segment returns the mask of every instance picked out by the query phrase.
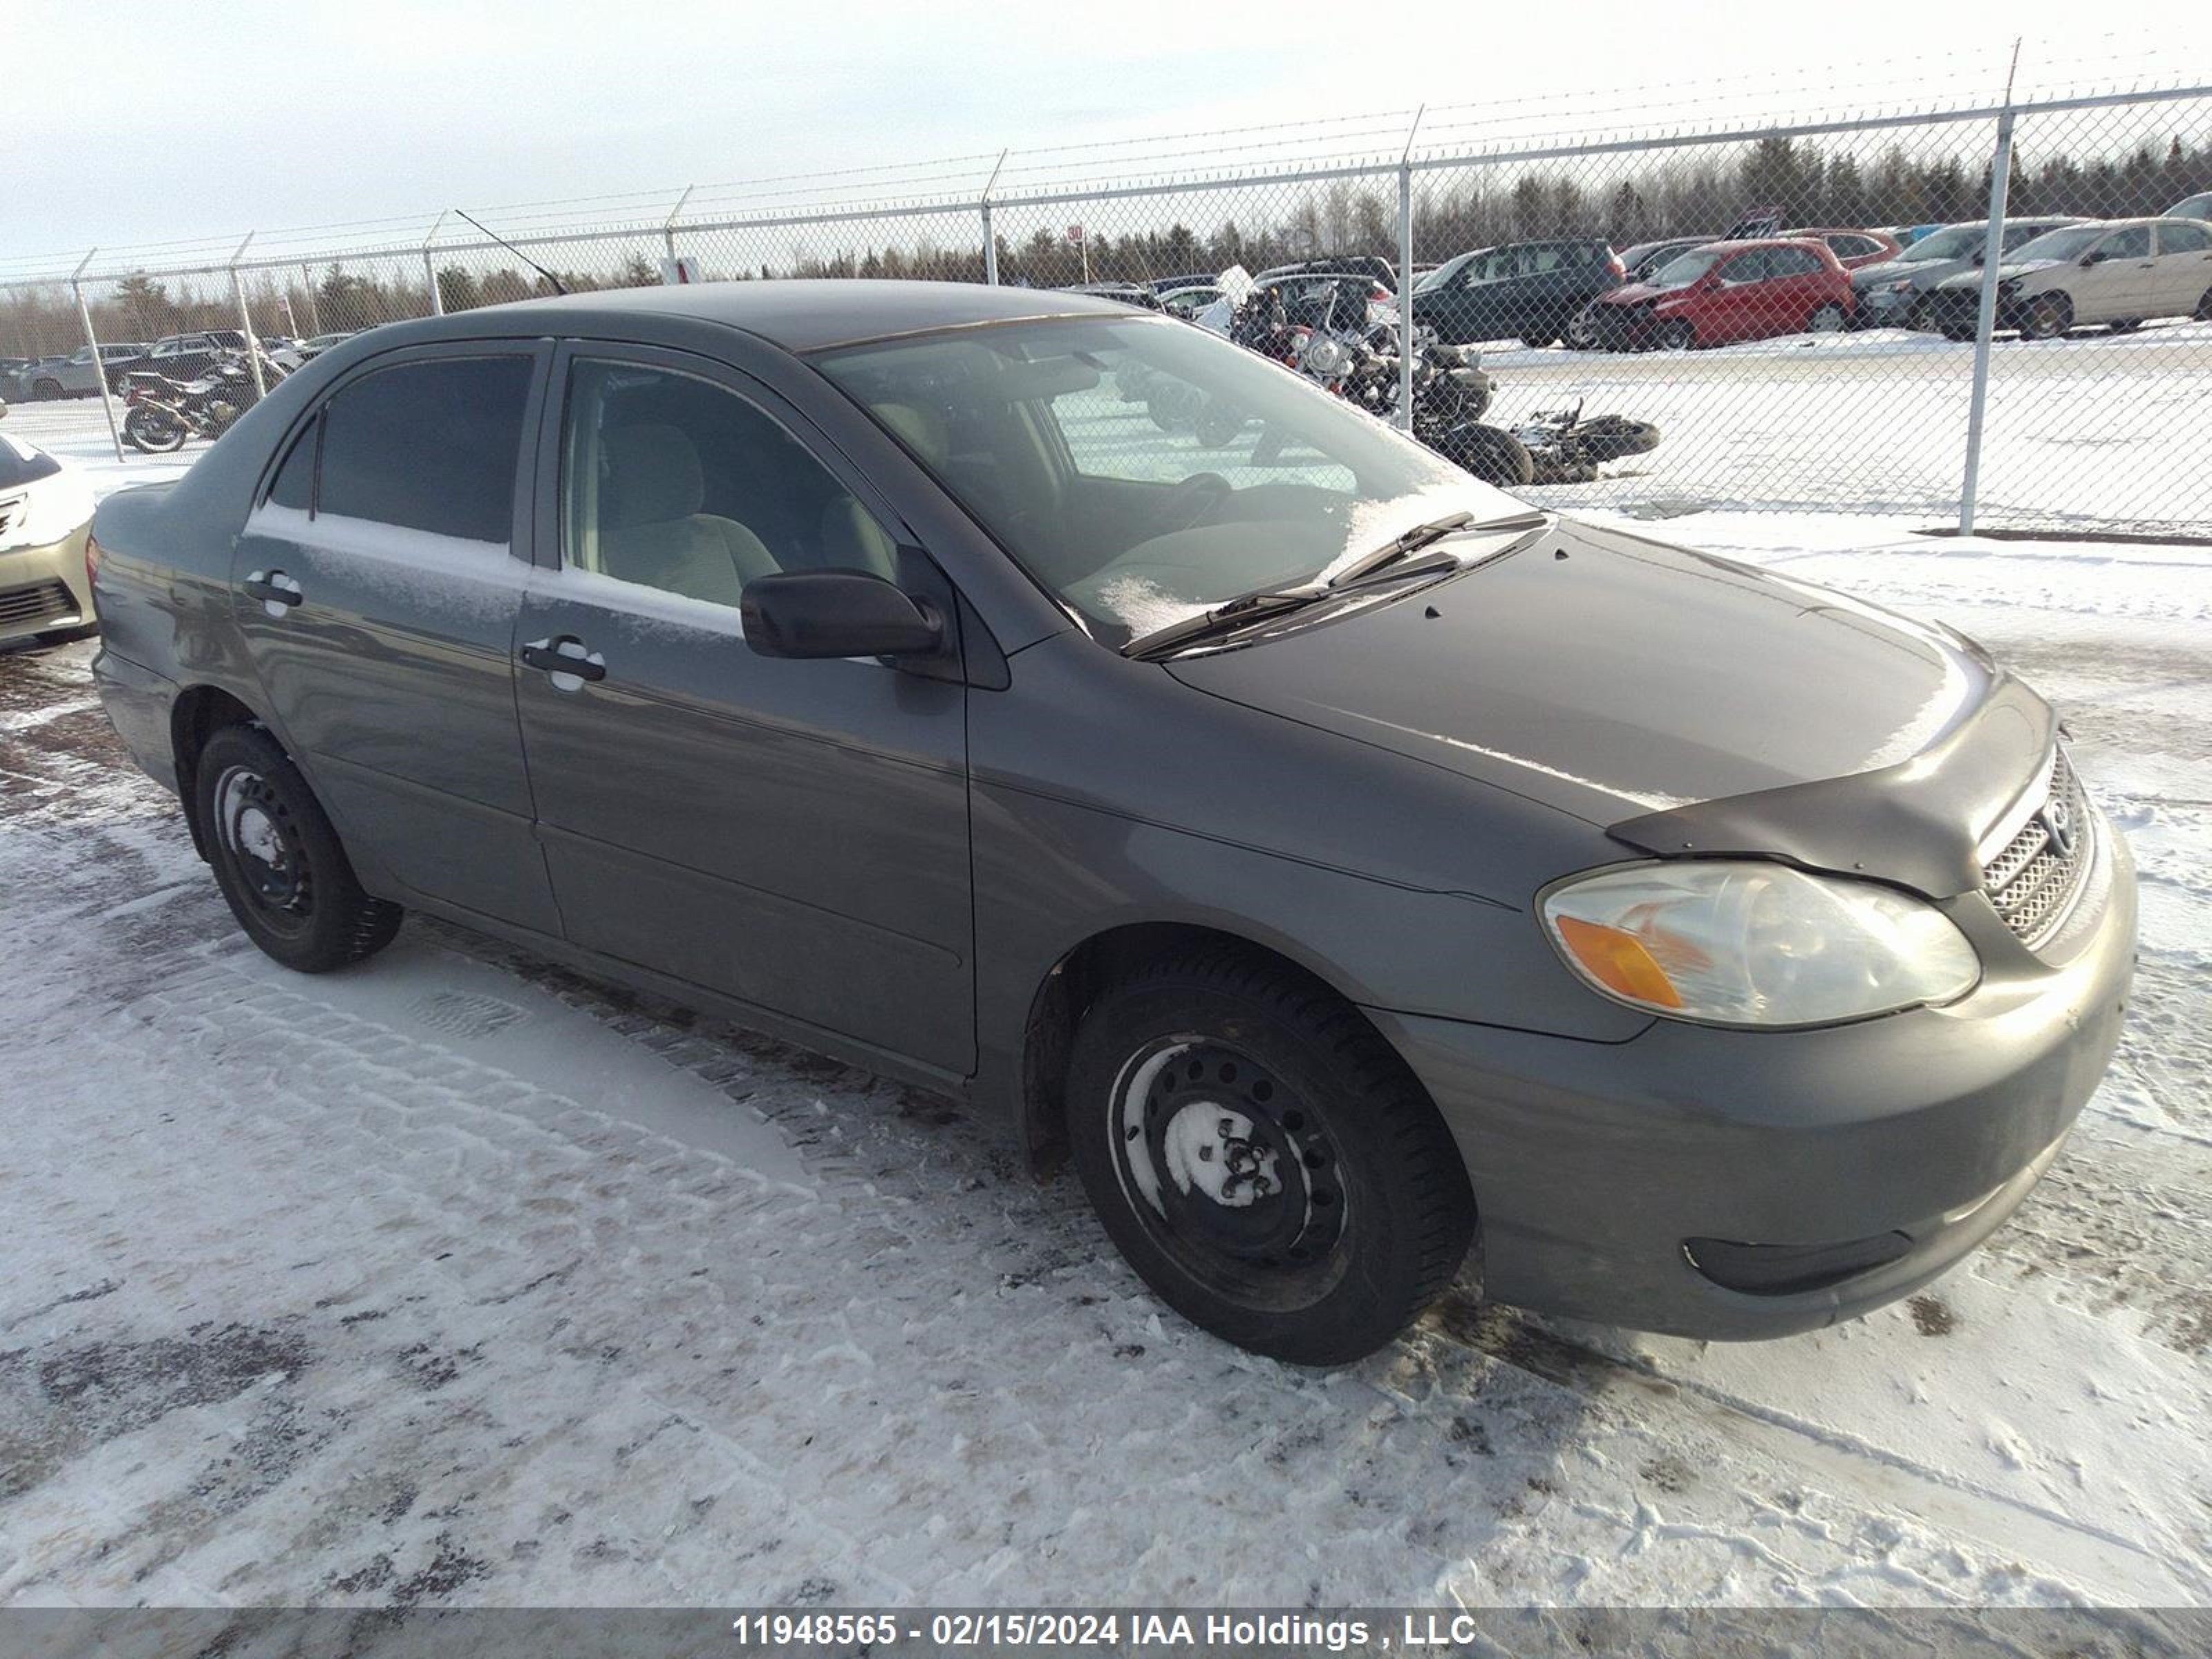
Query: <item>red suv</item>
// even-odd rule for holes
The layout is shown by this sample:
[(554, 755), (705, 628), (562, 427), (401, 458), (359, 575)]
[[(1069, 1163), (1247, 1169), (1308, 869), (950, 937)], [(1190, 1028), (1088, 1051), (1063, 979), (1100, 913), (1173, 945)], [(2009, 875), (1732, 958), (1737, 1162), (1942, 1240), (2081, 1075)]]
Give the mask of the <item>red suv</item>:
[(1765, 338), (1797, 331), (1838, 331), (1847, 325), (1856, 305), (1849, 275), (1827, 245), (1814, 240), (1777, 238), (1711, 243), (1681, 255), (1644, 282), (1625, 286), (1601, 297), (1590, 312), (1593, 343), (1609, 349), (1682, 349)]

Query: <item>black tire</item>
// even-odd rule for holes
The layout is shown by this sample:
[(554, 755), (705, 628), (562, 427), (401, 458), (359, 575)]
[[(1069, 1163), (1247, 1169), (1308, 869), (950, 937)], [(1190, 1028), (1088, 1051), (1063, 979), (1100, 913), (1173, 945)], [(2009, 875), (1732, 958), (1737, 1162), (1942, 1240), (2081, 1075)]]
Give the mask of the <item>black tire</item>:
[(132, 446), (147, 453), (167, 453), (181, 449), (191, 434), (182, 421), (157, 408), (143, 404), (132, 407), (124, 422), (123, 435)]
[(1614, 416), (1606, 416), (1579, 422), (1575, 430), (1575, 439), (1583, 451), (1593, 463), (1601, 464), (1654, 451), (1661, 441), (1661, 429), (1654, 423)]
[(1659, 331), (1656, 337), (1656, 343), (1658, 349), (1668, 350), (1687, 350), (1695, 349), (1697, 341), (1694, 326), (1686, 319), (1675, 319), (1666, 323)]
[(2202, 295), (2192, 314), (2194, 319), (2199, 321), (2212, 321), (2212, 288), (2208, 288), (2207, 291)]
[(1545, 349), (1560, 339), (1560, 332), (1557, 325), (1538, 325), (1521, 332), (1520, 337), (1523, 344), (1531, 349)]
[(2114, 334), (2130, 333), (2141, 330), (2144, 325), (2144, 319), (2127, 319), (2113, 321), (2108, 325), (2110, 331)]
[(383, 948), (396, 934), (404, 914), (400, 906), (363, 891), (336, 832), (305, 781), (274, 738), (258, 726), (233, 725), (216, 732), (200, 753), (195, 777), (195, 810), (218, 884), (236, 920), (255, 945), (273, 959), (300, 972), (321, 973), (357, 963)]
[(36, 400), (58, 400), (64, 396), (64, 388), (59, 381), (48, 376), (35, 380), (32, 386), (32, 396)]
[(1528, 484), (1534, 477), (1534, 465), (1528, 449), (1514, 434), (1493, 426), (1469, 422), (1457, 425), (1438, 437), (1431, 447), (1485, 483), (1506, 489)]
[(1195, 440), (1201, 447), (1210, 449), (1224, 449), (1236, 442), (1245, 424), (1244, 417), (1238, 413), (1211, 402), (1200, 414), (1194, 430)]
[(1816, 307), (1808, 316), (1805, 330), (1810, 334), (1847, 332), (1850, 319), (1844, 307), (1839, 304), (1831, 302)]
[(1074, 1161), (1093, 1207), (1125, 1258), (1159, 1297), (1194, 1322), (1238, 1346), (1298, 1364), (1334, 1365), (1357, 1360), (1390, 1341), (1453, 1279), (1474, 1235), (1474, 1205), (1460, 1154), (1432, 1104), (1395, 1054), (1348, 1004), (1225, 946), (1193, 951), (1137, 970), (1108, 987), (1084, 1016), (1072, 1052), (1066, 1106)]
[(2023, 315), (2020, 331), (2024, 338), (2039, 340), (2063, 337), (2072, 327), (2074, 309), (2069, 297), (2063, 293), (2054, 291), (2040, 295), (2029, 302)]

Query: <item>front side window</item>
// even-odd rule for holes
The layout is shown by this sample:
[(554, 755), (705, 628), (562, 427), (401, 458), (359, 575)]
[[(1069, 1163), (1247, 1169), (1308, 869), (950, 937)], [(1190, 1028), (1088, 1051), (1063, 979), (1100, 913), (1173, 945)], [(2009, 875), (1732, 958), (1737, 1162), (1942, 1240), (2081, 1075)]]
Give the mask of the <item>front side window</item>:
[(841, 349), (813, 359), (827, 377), (867, 410), (1036, 579), (1115, 647), (1237, 596), (1330, 573), (1415, 525), (1462, 508), (1487, 520), (1514, 511), (1510, 500), (1300, 377), (1210, 334), (1161, 319), (1083, 318), (1016, 322)]
[(316, 514), (367, 521), (506, 549), (511, 541), (517, 459), (532, 364), (525, 356), (427, 358), (374, 371), (342, 386), (325, 406)]
[(1650, 279), (1652, 288), (1665, 290), (1682, 289), (1691, 287), (1711, 271), (1723, 256), (1711, 252), (1698, 251), (1682, 254), (1667, 264)]
[(2142, 258), (2149, 257), (2151, 250), (2151, 229), (2148, 225), (2137, 225), (2118, 231), (2100, 245), (2100, 251), (2107, 259)]
[(2021, 261), (2045, 260), (2061, 261), (2078, 258), (2095, 247), (2106, 234), (2100, 227), (2092, 224), (2060, 228), (2029, 241), (2018, 251)]
[(1764, 280), (1770, 273), (1770, 258), (1766, 250), (1756, 250), (1735, 256), (1720, 270), (1721, 281), (1730, 285), (1738, 285)]
[(662, 368), (605, 360), (580, 360), (571, 371), (563, 438), (562, 548), (564, 566), (689, 599), (734, 606), (755, 577), (783, 570), (848, 569), (895, 579), (896, 538), (782, 423), (752, 402), (712, 381)]

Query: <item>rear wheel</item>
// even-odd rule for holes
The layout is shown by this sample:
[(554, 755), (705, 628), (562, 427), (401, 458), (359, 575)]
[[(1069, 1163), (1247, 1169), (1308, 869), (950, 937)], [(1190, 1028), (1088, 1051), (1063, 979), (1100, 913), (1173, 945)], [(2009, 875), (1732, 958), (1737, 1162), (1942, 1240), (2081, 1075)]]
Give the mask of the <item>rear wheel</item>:
[(2192, 313), (2193, 319), (2200, 321), (2212, 321), (2212, 288), (2209, 288), (2200, 298)]
[(1522, 331), (1520, 337), (1524, 344), (1532, 349), (1542, 349), (1549, 346), (1560, 338), (1560, 331), (1556, 324), (1537, 324)]
[(172, 453), (182, 447), (190, 434), (187, 427), (179, 420), (157, 406), (143, 404), (133, 407), (125, 420), (123, 436), (143, 452), (151, 453)]
[(2039, 340), (2061, 337), (2069, 331), (2073, 323), (2074, 309), (2069, 298), (2063, 293), (2051, 292), (2038, 295), (2029, 303), (2023, 318), (2021, 331), (2024, 337)]
[(1577, 443), (1591, 461), (1601, 464), (1650, 452), (1657, 447), (1662, 438), (1656, 424), (1616, 416), (1602, 416), (1577, 422), (1574, 434)]
[(1353, 1010), (1326, 993), (1227, 949), (1197, 951), (1141, 969), (1109, 986), (1085, 1016), (1073, 1049), (1067, 1099), (1073, 1158), (1091, 1203), (1121, 1252), (1158, 1296), (1194, 1322), (1241, 1347), (1301, 1364), (1339, 1364), (1359, 1358), (1392, 1340), (1453, 1278), (1474, 1233), (1474, 1202), (1459, 1153), (1435, 1109), (1395, 1053)]
[(301, 972), (327, 971), (366, 958), (390, 943), (404, 915), (398, 905), (371, 896), (362, 889), (335, 830), (295, 767), (273, 738), (258, 726), (226, 726), (209, 739), (198, 759), (194, 787), (198, 821), (219, 886), (235, 918), (255, 944), (275, 960)]
[(1469, 422), (1454, 427), (1434, 440), (1431, 447), (1483, 482), (1505, 489), (1529, 484), (1535, 473), (1528, 447), (1513, 434), (1498, 427)]
[(59, 380), (48, 377), (39, 379), (33, 383), (32, 391), (34, 398), (40, 400), (52, 400), (60, 398), (64, 394), (64, 389)]

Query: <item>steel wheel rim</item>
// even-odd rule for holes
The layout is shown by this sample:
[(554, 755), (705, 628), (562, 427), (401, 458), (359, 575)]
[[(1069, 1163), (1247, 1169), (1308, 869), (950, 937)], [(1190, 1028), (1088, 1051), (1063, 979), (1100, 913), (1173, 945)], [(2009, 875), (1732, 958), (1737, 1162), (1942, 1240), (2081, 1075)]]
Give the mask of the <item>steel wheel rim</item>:
[(1310, 1304), (1340, 1279), (1352, 1207), (1325, 1116), (1248, 1050), (1218, 1038), (1188, 1032), (1153, 1040), (1128, 1057), (1115, 1080), (1109, 1133), (1115, 1173), (1129, 1207), (1150, 1237), (1179, 1267), (1214, 1291), (1247, 1305), (1274, 1309)]
[(306, 931), (313, 917), (315, 892), (313, 870), (295, 820), (262, 775), (238, 765), (226, 770), (217, 780), (214, 794), (214, 836), (239, 888), (260, 917), (278, 932), (295, 934)]

